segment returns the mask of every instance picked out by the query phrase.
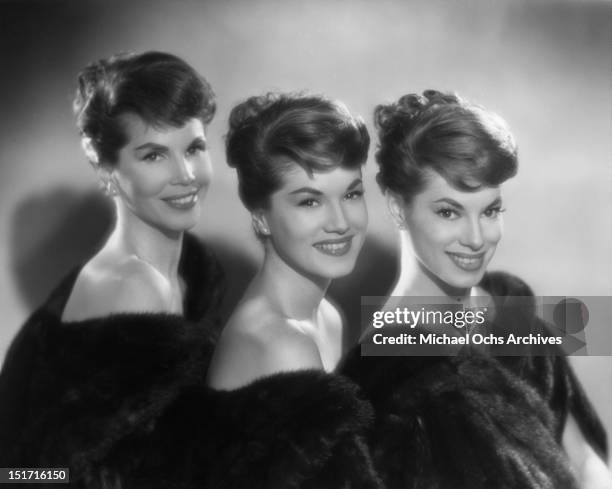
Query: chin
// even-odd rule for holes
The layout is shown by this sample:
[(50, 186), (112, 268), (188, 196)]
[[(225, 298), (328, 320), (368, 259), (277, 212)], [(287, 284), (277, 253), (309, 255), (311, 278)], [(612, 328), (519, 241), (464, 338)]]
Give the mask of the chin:
[(164, 222), (164, 226), (168, 231), (177, 232), (182, 232), (187, 231), (191, 229), (196, 225), (198, 221), (199, 213), (195, 214), (186, 216), (182, 216), (178, 218), (169, 219)]
[(169, 234), (182, 233), (188, 231), (194, 227), (196, 223), (194, 222), (190, 222), (188, 223), (164, 223), (164, 225), (158, 227), (163, 233)]
[(463, 288), (468, 289), (478, 285), (482, 279), (484, 275), (484, 271), (480, 271), (472, 274), (464, 274), (461, 276), (456, 276), (449, 280), (445, 280), (450, 286), (457, 288)]
[(327, 267), (325, 270), (325, 277), (331, 279), (335, 279), (343, 277), (349, 275), (354, 269), (355, 265), (355, 261), (348, 263), (338, 264), (334, 266)]

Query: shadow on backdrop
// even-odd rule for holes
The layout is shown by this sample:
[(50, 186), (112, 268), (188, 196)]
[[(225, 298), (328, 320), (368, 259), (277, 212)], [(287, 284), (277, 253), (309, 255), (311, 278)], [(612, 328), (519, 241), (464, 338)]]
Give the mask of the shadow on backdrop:
[(28, 197), (17, 205), (12, 221), (11, 237), (12, 271), (20, 294), (27, 308), (33, 310), (43, 302), (56, 284), (74, 267), (89, 259), (99, 248), (110, 231), (113, 221), (113, 211), (111, 203), (97, 191), (77, 191), (68, 188), (60, 187), (44, 193)]
[(213, 250), (225, 273), (226, 285), (225, 293), (220, 313), (221, 325), (224, 325), (244, 293), (246, 288), (254, 276), (258, 269), (258, 263), (247, 255), (244, 251), (233, 246), (234, 240), (217, 237), (206, 237), (205, 244)]
[[(29, 310), (33, 310), (43, 302), (56, 284), (74, 267), (86, 261), (99, 249), (110, 232), (114, 221), (114, 209), (108, 199), (96, 191), (83, 192), (60, 187), (38, 195), (30, 196), (17, 205), (12, 221), (11, 241), (11, 259), (13, 276), (22, 299)], [(226, 273), (227, 287), (221, 313), (222, 319), (226, 319), (237, 303), (257, 269), (257, 264), (242, 251), (233, 247), (230, 240), (207, 238), (206, 243), (215, 253)]]

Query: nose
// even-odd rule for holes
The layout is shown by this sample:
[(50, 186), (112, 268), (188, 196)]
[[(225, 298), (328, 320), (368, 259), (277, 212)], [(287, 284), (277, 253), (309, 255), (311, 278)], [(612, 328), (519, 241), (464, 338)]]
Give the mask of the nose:
[(195, 168), (192, 162), (188, 159), (180, 156), (177, 160), (176, 169), (176, 183), (186, 185), (193, 183), (195, 180)]
[(346, 233), (349, 229), (349, 225), (346, 217), (344, 207), (340, 204), (336, 205), (331, 205), (328, 213), (327, 218), (324, 229), (327, 232), (333, 233), (342, 234)]
[(483, 235), (481, 224), (479, 219), (471, 219), (466, 223), (461, 236), (460, 243), (463, 245), (468, 247), (473, 250), (477, 250), (481, 248), (484, 244), (484, 240)]

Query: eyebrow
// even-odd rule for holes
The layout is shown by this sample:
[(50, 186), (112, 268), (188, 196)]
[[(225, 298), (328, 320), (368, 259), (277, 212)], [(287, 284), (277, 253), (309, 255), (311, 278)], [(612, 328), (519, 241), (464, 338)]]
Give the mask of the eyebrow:
[(163, 145), (157, 144), (158, 143), (147, 142), (135, 148), (134, 147), (134, 151), (138, 151), (146, 149), (165, 150), (167, 149), (167, 147)]
[[(434, 203), (446, 203), (451, 205), (460, 209), (464, 209), (464, 206), (455, 200), (450, 198), (445, 197), (434, 201)], [(492, 206), (501, 204), (502, 200), (499, 196), (492, 201), (492, 202), (485, 206), (485, 208), (488, 208)]]
[[(310, 187), (302, 187), (289, 193), (289, 195), (292, 195), (300, 193), (308, 193), (314, 195), (323, 195), (323, 192), (317, 189)], [(347, 188), (349, 191), (362, 184), (362, 178), (356, 178)]]
[[(160, 144), (151, 142), (147, 142), (135, 148), (134, 147), (134, 151), (138, 151), (146, 149), (153, 149), (159, 151), (163, 151), (168, 149), (168, 147)], [(203, 143), (206, 144), (206, 139), (200, 136), (196, 136), (189, 144), (188, 147), (189, 147), (195, 144), (199, 144)]]

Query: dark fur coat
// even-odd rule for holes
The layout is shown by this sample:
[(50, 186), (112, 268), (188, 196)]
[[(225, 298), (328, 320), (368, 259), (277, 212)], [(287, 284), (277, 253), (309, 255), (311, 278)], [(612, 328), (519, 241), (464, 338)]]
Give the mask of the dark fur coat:
[[(569, 414), (573, 416), (586, 439), (603, 460), (607, 460), (608, 454), (607, 436), (602, 423), (592, 405), (566, 356), (559, 352), (555, 354), (524, 356), (501, 356), (496, 359), (513, 373), (536, 389), (553, 414), (553, 427), (556, 438), (560, 444), (564, 427)], [(534, 297), (530, 287), (518, 277), (502, 272), (486, 274), (481, 286), (499, 301), (510, 300), (514, 297)], [(548, 328), (536, 314), (526, 314), (521, 319), (523, 326), (534, 331), (546, 332)], [(498, 322), (506, 320), (511, 328), (516, 321), (515, 317), (499, 318)], [(517, 312), (517, 308), (512, 308), (513, 313)], [(504, 324), (499, 329), (507, 329)]]
[(150, 487), (161, 481), (163, 487), (214, 489), (338, 489), (380, 489), (381, 485), (372, 465), (364, 437), (373, 417), (369, 403), (362, 399), (355, 385), (343, 377), (312, 370), (276, 374), (262, 378), (240, 389), (229, 391), (217, 391), (197, 386), (187, 390), (158, 423), (157, 434), (165, 443), (155, 443), (157, 452), (151, 451), (141, 478), (136, 477), (130, 481), (129, 487)]
[[(565, 358), (559, 356), (535, 357), (493, 358), (474, 352), (451, 357), (362, 357), (358, 345), (346, 357), (339, 370), (359, 385), (375, 410), (375, 420), (368, 439), (375, 468), (388, 489), (404, 488), (451, 489), (481, 489), (493, 487), (498, 489), (553, 488), (571, 489), (577, 487), (561, 444), (561, 433), (569, 411), (575, 416), (586, 437), (600, 453), (606, 454), (605, 432)], [(514, 277), (499, 274), (488, 277), (486, 287), (493, 295), (524, 295), (526, 285)]]
[(0, 374), (0, 467), (70, 467), (73, 487), (114, 487), (126, 465), (139, 465), (138, 452), (117, 456), (118, 448), (127, 440), (153, 432), (160, 416), (187, 386), (200, 384), (205, 375), (216, 335), (215, 327), (205, 318), (216, 313), (222, 290), (222, 272), (214, 257), (193, 237), (186, 235), (178, 269), (187, 286), (184, 306), (185, 316), (148, 313), (115, 314), (103, 318), (63, 323), (61, 315), (79, 271), (73, 271), (24, 325), (11, 345)]

